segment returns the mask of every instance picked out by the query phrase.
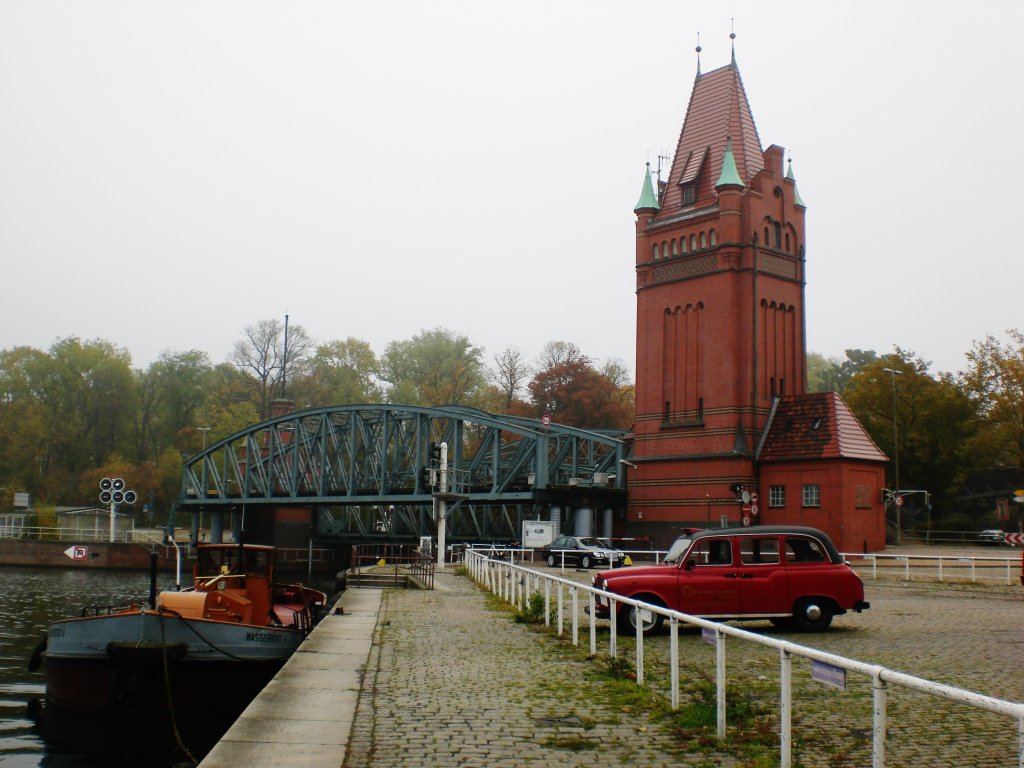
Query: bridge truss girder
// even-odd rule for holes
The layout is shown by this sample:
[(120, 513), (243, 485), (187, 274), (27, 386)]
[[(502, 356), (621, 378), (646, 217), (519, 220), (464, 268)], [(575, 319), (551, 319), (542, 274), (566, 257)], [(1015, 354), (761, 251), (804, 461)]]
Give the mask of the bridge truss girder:
[(429, 482), (432, 443), (448, 443), (447, 477), (448, 528), (454, 538), (518, 537), (516, 529), (521, 519), (536, 519), (550, 503), (594, 504), (593, 498), (615, 507), (624, 504), (625, 477), (620, 463), (626, 452), (620, 433), (596, 432), (524, 418), (499, 416), (475, 409), (452, 406), (432, 408), (386, 404), (333, 406), (295, 412), (257, 424), (215, 443), (185, 462), (178, 508), (192, 511), (304, 505), (318, 509), (318, 531), (341, 533), (346, 536), (409, 535), (409, 531), (429, 532), (435, 524), (435, 497), (440, 489)]

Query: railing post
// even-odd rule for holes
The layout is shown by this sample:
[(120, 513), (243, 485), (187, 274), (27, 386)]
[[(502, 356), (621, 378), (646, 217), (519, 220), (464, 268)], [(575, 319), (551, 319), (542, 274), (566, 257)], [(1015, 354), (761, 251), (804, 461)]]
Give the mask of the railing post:
[(574, 586), (570, 588), (572, 600), (571, 599), (572, 609), (572, 642), (574, 647), (578, 647), (579, 643), (578, 636), (578, 617), (579, 613), (578, 608), (578, 588)]
[(557, 593), (557, 633), (560, 637), (563, 633), (563, 585), (560, 581), (557, 585), (558, 590)]
[(781, 659), (780, 684), (780, 768), (789, 768), (792, 764), (792, 661), (791, 654), (786, 649), (782, 649), (780, 655)]
[(678, 710), (679, 704), (679, 660), (678, 637), (678, 620), (673, 616), (669, 618), (670, 634), (670, 697), (671, 709), (674, 711)]
[(942, 569), (943, 561), (943, 557), (940, 556), (938, 559), (938, 578), (941, 583), (943, 580), (943, 574)]
[(591, 656), (595, 656), (597, 652), (596, 629), (596, 600), (594, 592), (588, 590), (589, 600), (589, 624), (590, 646), (590, 652)]
[(1018, 719), (1018, 768), (1024, 768), (1024, 718)]
[[(637, 685), (644, 685), (644, 646), (643, 621), (638, 614), (636, 618), (635, 638), (636, 642), (635, 662), (636, 666), (636, 681)], [(634, 610), (639, 614), (639, 609), (634, 607)]]
[(609, 644), (609, 657), (613, 658), (617, 658), (617, 637), (618, 603), (613, 599), (609, 598), (609, 619), (610, 623)]
[(726, 737), (727, 725), (727, 686), (726, 663), (726, 637), (720, 628), (716, 628), (716, 726), (718, 739), (723, 741)]
[(545, 579), (544, 584), (544, 619), (546, 628), (551, 626), (550, 616), (551, 610), (550, 606), (551, 600), (551, 583), (550, 579)]
[(887, 684), (881, 679), (880, 670), (874, 673), (873, 680), (873, 730), (872, 763), (873, 768), (884, 768), (885, 764), (887, 721)]

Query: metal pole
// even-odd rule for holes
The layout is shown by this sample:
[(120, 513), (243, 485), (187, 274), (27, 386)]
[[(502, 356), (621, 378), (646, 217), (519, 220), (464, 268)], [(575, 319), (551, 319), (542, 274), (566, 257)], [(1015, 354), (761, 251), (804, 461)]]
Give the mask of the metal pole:
[(438, 500), (437, 538), (438, 544), (437, 568), (442, 571), (445, 565), (446, 545), (446, 502), (444, 496), (447, 492), (447, 443), (443, 441), (440, 445), (440, 496)]
[(896, 509), (896, 543), (898, 547), (901, 542), (901, 514), (899, 465), (897, 409), (896, 376), (903, 372), (890, 368), (883, 368), (883, 372), (891, 373), (893, 400), (893, 422), (894, 444), (894, 473), (895, 491), (893, 499)]

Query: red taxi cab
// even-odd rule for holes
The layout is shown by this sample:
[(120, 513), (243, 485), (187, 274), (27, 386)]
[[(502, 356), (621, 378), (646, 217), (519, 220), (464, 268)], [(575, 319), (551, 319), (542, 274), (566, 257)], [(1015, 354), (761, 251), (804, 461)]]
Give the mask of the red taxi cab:
[[(826, 631), (834, 617), (850, 610), (859, 612), (871, 607), (864, 599), (864, 584), (824, 532), (813, 528), (789, 526), (764, 526), (755, 528), (706, 530), (686, 534), (675, 541), (662, 564), (604, 571), (596, 574), (592, 584), (602, 590), (699, 617), (721, 621), (730, 620), (768, 619), (778, 627), (794, 627), (802, 631)], [(659, 628), (665, 618), (657, 613), (622, 604), (618, 618), (649, 633)], [(610, 610), (608, 599), (598, 599), (595, 615), (607, 618)]]

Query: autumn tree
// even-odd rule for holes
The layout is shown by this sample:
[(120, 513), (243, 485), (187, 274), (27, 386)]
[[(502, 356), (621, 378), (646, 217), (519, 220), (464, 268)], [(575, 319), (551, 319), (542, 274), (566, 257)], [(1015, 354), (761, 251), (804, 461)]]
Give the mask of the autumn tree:
[(289, 325), (286, 336), (284, 323), (276, 319), (267, 319), (246, 327), (243, 333), (245, 338), (235, 343), (232, 359), (237, 368), (246, 375), (261, 418), (268, 419), (271, 413), (271, 404), (274, 399), (286, 396), (286, 389), (290, 377), (299, 375), (305, 362), (315, 343), (300, 325)]
[(531, 369), (522, 352), (514, 346), (508, 346), (501, 354), (494, 357), (495, 368), (490, 372), (490, 380), (500, 394), (500, 404), (496, 410), (506, 413), (514, 412), (531, 374)]
[(292, 393), (299, 407), (305, 407), (378, 402), (383, 399), (383, 392), (377, 381), (378, 360), (370, 345), (364, 341), (350, 337), (344, 340), (336, 340), (319, 345), (307, 362), (302, 376), (293, 380)]
[(878, 355), (874, 350), (846, 349), (844, 359), (833, 357), (826, 357), (818, 353), (807, 353), (807, 392), (834, 392), (843, 393), (854, 375), (871, 363), (878, 360)]
[[(950, 500), (976, 463), (970, 446), (976, 432), (975, 409), (965, 394), (948, 375), (933, 376), (928, 372), (929, 364), (911, 352), (897, 348), (895, 353), (868, 363), (852, 377), (844, 398), (877, 445), (893, 459), (898, 445), (901, 489), (924, 489), (932, 494), (937, 506), (950, 509)], [(889, 462), (889, 488), (895, 488), (894, 462)], [(895, 375), (884, 369), (896, 370)]]
[(177, 434), (184, 428), (194, 425), (197, 412), (204, 402), (208, 388), (208, 380), (213, 369), (205, 352), (191, 350), (186, 352), (174, 353), (166, 352), (145, 371), (136, 371), (137, 395), (135, 414), (135, 461), (154, 460), (168, 445), (173, 445)]
[(1004, 342), (991, 335), (980, 341), (976, 341), (967, 355), (969, 367), (958, 375), (963, 388), (977, 408), (981, 425), (974, 446), (979, 455), (992, 467), (1024, 469), (1024, 334), (1014, 328), (1006, 332), (1008, 337)]
[(389, 386), (387, 395), (389, 402), (423, 406), (456, 405), (477, 405), (485, 380), (483, 349), (473, 345), (468, 338), (443, 328), (437, 328), (419, 333), (410, 340), (390, 342), (381, 358), (380, 376)]
[(630, 397), (623, 397), (620, 368), (613, 366), (610, 370), (611, 376), (595, 369), (590, 360), (577, 349), (570, 354), (547, 356), (549, 365), (538, 371), (528, 385), (536, 416), (548, 415), (555, 421), (569, 425), (592, 429), (625, 429), (632, 423), (633, 414)]

